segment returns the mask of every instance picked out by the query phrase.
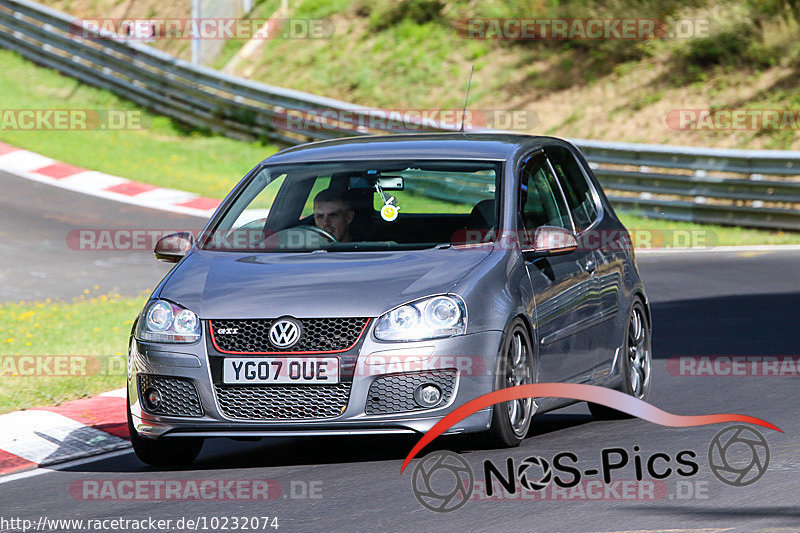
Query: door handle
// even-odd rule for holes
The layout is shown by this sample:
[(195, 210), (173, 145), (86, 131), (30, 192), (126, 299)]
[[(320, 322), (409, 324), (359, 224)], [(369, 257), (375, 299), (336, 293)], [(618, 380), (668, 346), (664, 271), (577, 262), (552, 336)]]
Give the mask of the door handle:
[(597, 267), (597, 266), (594, 260), (590, 260), (586, 262), (585, 266), (585, 270), (589, 273), (593, 275)]

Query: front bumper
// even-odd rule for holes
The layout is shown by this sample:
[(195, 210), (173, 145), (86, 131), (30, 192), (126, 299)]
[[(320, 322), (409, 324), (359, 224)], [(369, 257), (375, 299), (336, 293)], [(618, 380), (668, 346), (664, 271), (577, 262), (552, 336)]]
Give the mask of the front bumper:
[[(407, 343), (378, 342), (369, 335), (353, 350), (340, 356), (356, 361), (349, 393), (343, 412), (336, 417), (270, 420), (233, 419), (225, 415), (215, 391), (211, 358), (219, 357), (202, 341), (190, 345), (147, 343), (130, 340), (128, 375), (128, 393), (133, 424), (139, 434), (153, 438), (194, 436), (201, 437), (268, 437), (340, 435), (409, 434), (424, 433), (456, 407), (493, 390), (495, 365), (502, 335), (500, 331), (488, 331), (449, 338)], [(383, 414), (367, 414), (368, 393), (374, 381), (382, 376), (437, 370), (456, 370), (454, 391), (448, 402), (437, 408)], [(170, 416), (154, 414), (143, 409), (138, 388), (138, 374), (183, 378), (194, 385), (202, 408), (200, 416)], [(469, 416), (448, 430), (448, 434), (486, 431), (491, 421), (491, 407)]]

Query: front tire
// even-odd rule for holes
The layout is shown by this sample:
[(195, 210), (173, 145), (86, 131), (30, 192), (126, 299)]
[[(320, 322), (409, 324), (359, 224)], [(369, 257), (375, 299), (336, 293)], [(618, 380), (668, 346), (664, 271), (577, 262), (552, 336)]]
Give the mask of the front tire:
[(134, 427), (130, 407), (130, 398), (127, 402), (127, 417), (129, 434), (135, 454), (144, 463), (152, 466), (163, 467), (185, 466), (193, 462), (199, 454), (202, 448), (204, 439), (200, 438), (173, 438), (156, 440), (140, 436)]
[[(651, 336), (651, 331), (644, 305), (637, 297), (631, 308), (625, 331), (625, 347), (622, 355), (624, 364), (622, 392), (641, 400), (645, 400), (649, 398), (652, 382), (651, 363), (652, 359)], [(590, 402), (588, 406), (594, 418), (604, 420), (628, 418), (632, 416), (608, 407)]]
[[(495, 390), (534, 383), (533, 349), (528, 331), (522, 319), (518, 318), (512, 322), (503, 338), (495, 375)], [(530, 427), (535, 405), (532, 397), (495, 404), (492, 413), (492, 421), (488, 430), (476, 436), (476, 443), (485, 448), (506, 448), (517, 447), (524, 439)]]

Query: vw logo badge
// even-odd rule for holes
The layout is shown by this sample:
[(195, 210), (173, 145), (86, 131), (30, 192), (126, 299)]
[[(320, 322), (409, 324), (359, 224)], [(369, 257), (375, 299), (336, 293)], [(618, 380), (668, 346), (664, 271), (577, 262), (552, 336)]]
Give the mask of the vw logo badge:
[(296, 344), (300, 337), (301, 333), (301, 327), (299, 322), (290, 318), (282, 318), (274, 322), (269, 329), (269, 339), (272, 345), (277, 348), (288, 348)]

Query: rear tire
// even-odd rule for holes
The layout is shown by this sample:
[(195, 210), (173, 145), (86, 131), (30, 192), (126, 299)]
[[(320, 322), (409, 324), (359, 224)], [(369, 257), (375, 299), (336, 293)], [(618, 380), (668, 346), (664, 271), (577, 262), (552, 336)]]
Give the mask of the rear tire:
[(200, 438), (175, 438), (155, 440), (139, 435), (134, 426), (130, 409), (130, 398), (127, 402), (127, 417), (129, 434), (135, 454), (144, 463), (152, 466), (163, 467), (185, 466), (193, 462), (199, 454), (202, 448), (204, 439)]
[[(622, 354), (623, 376), (622, 392), (639, 399), (646, 400), (649, 396), (652, 382), (651, 367), (652, 354), (650, 325), (642, 301), (637, 298), (632, 305), (626, 326), (624, 340), (624, 349)], [(588, 402), (589, 410), (594, 418), (600, 420), (610, 420), (632, 418), (630, 415), (602, 405)]]
[[(504, 335), (495, 373), (495, 391), (514, 386), (534, 383), (533, 350), (527, 328), (522, 319), (517, 318), (512, 323)], [(530, 427), (535, 405), (531, 397), (493, 405), (491, 425), (487, 431), (475, 435), (471, 441), (479, 448), (506, 448), (517, 447), (524, 439)]]

